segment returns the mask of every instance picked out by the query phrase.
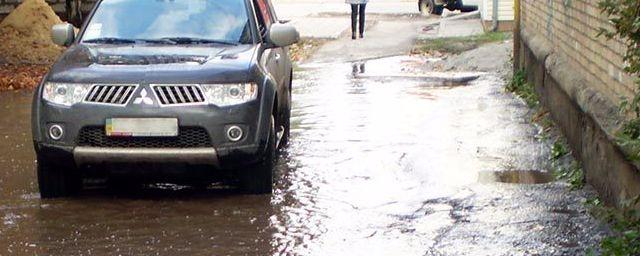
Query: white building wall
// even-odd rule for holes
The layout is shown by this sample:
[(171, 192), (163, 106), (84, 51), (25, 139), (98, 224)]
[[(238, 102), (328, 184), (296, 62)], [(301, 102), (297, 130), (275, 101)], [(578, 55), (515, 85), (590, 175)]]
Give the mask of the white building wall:
[[(498, 0), (499, 4), (498, 7), (498, 11), (499, 21), (514, 21), (514, 0)], [(479, 9), (481, 12), (482, 19), (485, 21), (492, 21), (493, 9), (493, 0), (482, 0), (482, 3)]]

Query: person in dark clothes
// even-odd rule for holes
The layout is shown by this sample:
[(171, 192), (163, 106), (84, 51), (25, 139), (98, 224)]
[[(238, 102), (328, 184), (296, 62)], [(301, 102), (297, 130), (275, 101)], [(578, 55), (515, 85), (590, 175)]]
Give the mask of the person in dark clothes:
[[(368, 0), (345, 0), (346, 3), (351, 5), (351, 21), (352, 35), (352, 39), (356, 40), (356, 33), (359, 32), (359, 37), (362, 38), (364, 37), (365, 21), (365, 11)], [(357, 27), (360, 29), (356, 31)], [(359, 27), (358, 25), (359, 22)]]

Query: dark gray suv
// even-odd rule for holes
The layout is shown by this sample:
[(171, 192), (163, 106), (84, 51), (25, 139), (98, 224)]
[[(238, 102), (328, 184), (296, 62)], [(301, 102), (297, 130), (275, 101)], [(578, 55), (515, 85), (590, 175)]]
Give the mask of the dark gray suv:
[(204, 174), (206, 178), (225, 173), (239, 181), (240, 187), (250, 193), (271, 193), (273, 181), (273, 169), (277, 149), (287, 143), (290, 123), (292, 65), (286, 47), (296, 42), (299, 36), (295, 28), (277, 20), (269, 0), (100, 0), (96, 5), (77, 34), (70, 24), (55, 25), (51, 32), (55, 43), (69, 47), (44, 78), (34, 95), (32, 119), (33, 139), (38, 162), (37, 167), (41, 196), (45, 198), (71, 195), (83, 187), (83, 179), (92, 175), (115, 174), (150, 179), (171, 174), (175, 175)]

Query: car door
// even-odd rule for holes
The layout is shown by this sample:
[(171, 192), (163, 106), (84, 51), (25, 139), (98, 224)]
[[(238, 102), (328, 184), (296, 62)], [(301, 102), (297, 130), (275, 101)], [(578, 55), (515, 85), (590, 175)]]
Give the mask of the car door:
[[(283, 86), (288, 86), (288, 80), (291, 68), (290, 60), (288, 54), (288, 47), (280, 47), (276, 49), (277, 56), (277, 63), (279, 75), (283, 80), (282, 83)], [(271, 0), (264, 0), (267, 2), (268, 6), (271, 16), (275, 22), (280, 22), (277, 17), (275, 10), (272, 4)]]
[[(286, 56), (283, 48), (279, 47), (264, 50), (263, 57), (264, 65), (272, 76), (278, 86), (278, 91), (282, 92), (283, 87), (285, 83), (285, 74), (284, 70), (287, 64), (285, 60)], [(270, 27), (276, 21), (275, 16), (272, 11), (271, 4), (266, 0), (254, 0), (258, 21), (259, 28), (262, 39), (265, 41)]]
[[(265, 0), (254, 0), (254, 4), (258, 23), (258, 28), (262, 41), (266, 43), (267, 39), (268, 31), (273, 21), (268, 8)], [(282, 56), (277, 56), (277, 48), (266, 48), (262, 53), (260, 61), (262, 65), (275, 81), (278, 85), (279, 88), (280, 84), (280, 80), (278, 72), (278, 66), (275, 59)]]

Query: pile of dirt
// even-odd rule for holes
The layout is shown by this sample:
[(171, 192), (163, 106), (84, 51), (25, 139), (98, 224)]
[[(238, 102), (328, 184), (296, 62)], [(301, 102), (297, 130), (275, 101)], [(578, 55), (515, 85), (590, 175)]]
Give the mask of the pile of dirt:
[(43, 76), (47, 73), (49, 66), (43, 65), (31, 65), (23, 64), (19, 65), (11, 64), (0, 64), (0, 91), (10, 90), (27, 89), (32, 89), (36, 87), (41, 80)]
[(50, 37), (51, 32), (51, 27), (56, 24), (62, 23), (61, 19), (57, 16), (51, 7), (43, 0), (24, 0), (21, 4), (8, 15), (0, 24), (0, 45), (2, 45), (2, 51), (0, 51), (0, 63), (7, 63), (18, 64), (22, 63), (37, 64), (47, 64), (53, 62), (62, 53), (63, 48), (54, 44)]

